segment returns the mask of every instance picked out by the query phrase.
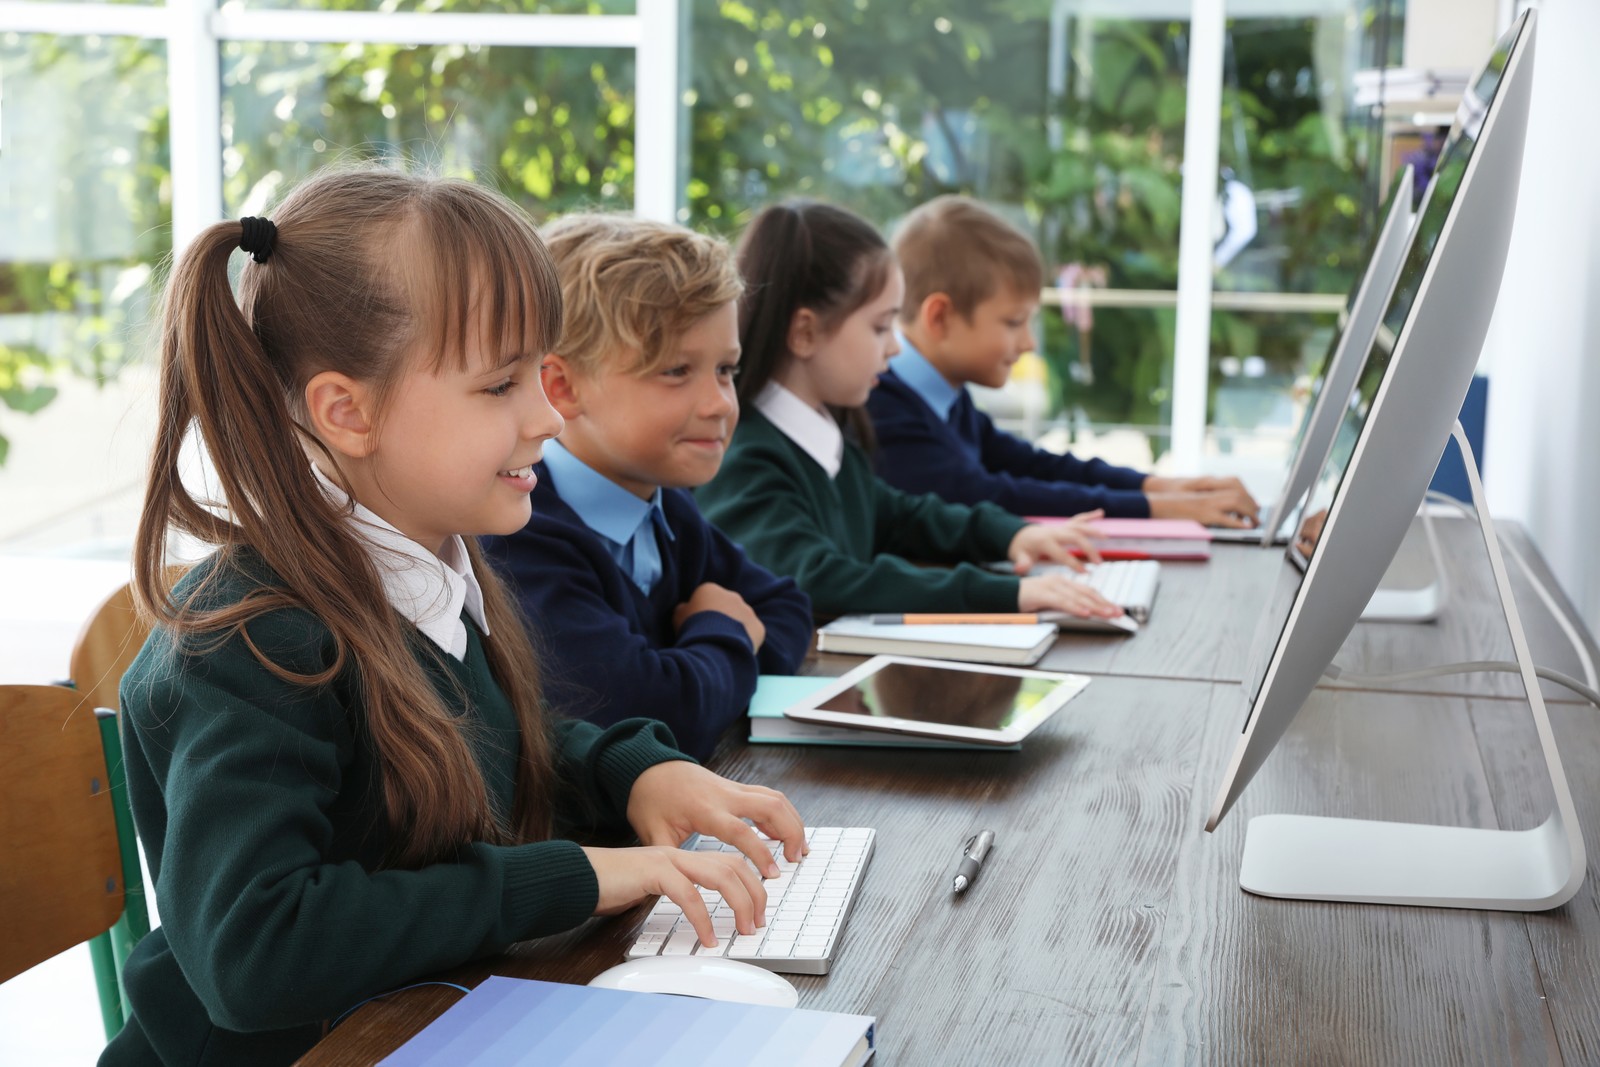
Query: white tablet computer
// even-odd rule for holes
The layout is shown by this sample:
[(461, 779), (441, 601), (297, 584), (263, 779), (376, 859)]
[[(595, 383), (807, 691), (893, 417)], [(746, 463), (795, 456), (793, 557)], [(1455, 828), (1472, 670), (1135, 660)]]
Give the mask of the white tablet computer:
[(1008, 745), (1022, 740), (1089, 684), (1087, 677), (1016, 668), (877, 655), (786, 710), (784, 715), (797, 720), (828, 725), (888, 731), (969, 742)]

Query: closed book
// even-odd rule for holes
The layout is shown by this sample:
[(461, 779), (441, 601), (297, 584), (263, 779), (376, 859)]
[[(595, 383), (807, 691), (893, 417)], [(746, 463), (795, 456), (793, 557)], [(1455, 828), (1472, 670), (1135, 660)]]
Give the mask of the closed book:
[(822, 676), (795, 676), (761, 675), (749, 708), (751, 743), (805, 744), (841, 746), (953, 749), (975, 751), (1020, 750), (1020, 743), (1009, 745), (974, 744), (945, 739), (798, 721), (785, 717), (785, 710), (806, 700), (838, 679)]
[(493, 976), (488, 978), (381, 1063), (380, 1067), (727, 1067), (761, 1064), (767, 1067), (859, 1067), (874, 1056), (874, 1017), (794, 1008), (784, 1008)]
[(1008, 624), (905, 625), (872, 623), (869, 616), (844, 616), (820, 628), (817, 635), (817, 649), (822, 652), (862, 655), (886, 654), (970, 662), (1024, 665), (1036, 663), (1047, 652), (1058, 636), (1058, 627), (1052, 623), (1020, 625)]
[[(1095, 520), (1092, 527), (1101, 537), (1097, 547), (1103, 559), (1110, 561), (1119, 560), (1146, 559), (1177, 561), (1203, 561), (1211, 559), (1211, 532), (1195, 520), (1115, 518)], [(1029, 522), (1056, 523), (1068, 521), (1062, 518), (1042, 517), (1028, 517)]]

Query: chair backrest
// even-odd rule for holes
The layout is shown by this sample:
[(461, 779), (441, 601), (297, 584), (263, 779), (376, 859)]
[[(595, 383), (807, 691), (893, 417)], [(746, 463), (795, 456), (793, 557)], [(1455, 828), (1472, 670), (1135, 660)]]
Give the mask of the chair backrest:
[(99, 605), (86, 622), (71, 653), (70, 668), (72, 681), (79, 693), (82, 707), (91, 711), (96, 708), (120, 709), (118, 690), (122, 676), (139, 652), (149, 634), (149, 627), (139, 616), (135, 607), (131, 587), (125, 583)]
[(101, 732), (92, 705), (83, 706), (80, 692), (57, 686), (0, 685), (0, 848), (0, 981), (4, 981), (50, 957), (109, 929), (125, 911), (124, 871)]

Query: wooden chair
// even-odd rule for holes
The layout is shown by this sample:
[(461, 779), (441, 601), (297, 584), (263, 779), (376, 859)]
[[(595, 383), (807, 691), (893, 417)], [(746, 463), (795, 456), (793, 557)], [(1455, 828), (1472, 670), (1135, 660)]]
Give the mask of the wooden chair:
[(60, 686), (0, 685), (0, 844), (5, 854), (0, 871), (0, 983), (85, 940), (89, 940), (108, 1040), (121, 1029), (128, 1012), (119, 977), (130, 951), (150, 929), (114, 711), (83, 708), (80, 692)]
[(122, 676), (142, 647), (149, 633), (149, 628), (137, 614), (130, 585), (124, 584), (104, 600), (89, 617), (79, 635), (71, 655), (70, 666), (72, 683), (87, 708), (120, 709), (118, 689)]

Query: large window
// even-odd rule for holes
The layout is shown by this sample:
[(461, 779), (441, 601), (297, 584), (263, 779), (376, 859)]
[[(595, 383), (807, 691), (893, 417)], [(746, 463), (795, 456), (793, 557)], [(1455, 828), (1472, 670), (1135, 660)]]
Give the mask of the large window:
[(984, 199), (1036, 237), (1047, 265), (1034, 358), (1021, 363), (1010, 386), (981, 400), (1018, 430), (1128, 464), (1189, 468), (1281, 463), (1307, 379), (1322, 354), (1372, 218), (1382, 176), (1369, 121), (1352, 106), (1353, 70), (1396, 59), (1404, 0), (963, 0), (228, 0), (173, 0), (168, 5), (0, 1), (0, 402), (0, 431), (11, 446), (0, 459), (0, 548), (91, 541), (111, 553), (130, 535), (151, 418), (149, 329), (161, 258), (211, 220), (261, 211), (281, 189), (324, 162), (364, 155), (401, 157), (494, 183), (540, 217), (580, 207), (628, 208), (732, 236), (761, 205), (788, 194), (832, 198), (887, 228), (929, 196), (958, 191)]

